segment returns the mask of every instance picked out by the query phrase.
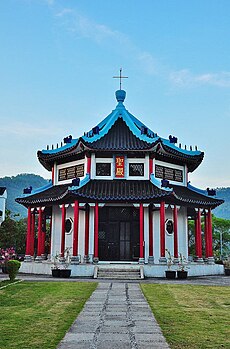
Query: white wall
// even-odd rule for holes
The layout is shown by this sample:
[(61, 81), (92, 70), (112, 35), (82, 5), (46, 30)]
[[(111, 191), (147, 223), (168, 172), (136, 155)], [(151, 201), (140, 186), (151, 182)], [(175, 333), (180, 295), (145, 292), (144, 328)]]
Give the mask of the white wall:
[[(187, 215), (187, 210), (185, 207), (181, 207), (178, 211), (178, 252), (187, 258), (188, 258), (188, 238)], [(158, 209), (157, 211), (153, 211), (153, 237), (154, 263), (158, 263), (160, 256), (160, 213)], [(165, 231), (165, 248), (169, 250), (173, 257), (174, 254), (174, 233), (170, 235)], [(165, 219), (173, 219), (173, 209), (169, 206), (165, 212)], [(167, 258), (167, 252), (166, 255)]]
[[(62, 218), (62, 214), (61, 209), (58, 205), (53, 207), (52, 226), (52, 236), (51, 255), (54, 256), (57, 254), (60, 254), (61, 246), (61, 234)], [(79, 220), (78, 243), (78, 253), (81, 257), (81, 261), (83, 261), (84, 254), (85, 236), (85, 211), (80, 209), (79, 212)], [(70, 255), (74, 254), (73, 253), (73, 225), (71, 232), (65, 234), (65, 248), (70, 248)], [(74, 222), (74, 209), (70, 204), (66, 210), (66, 219), (71, 217)]]

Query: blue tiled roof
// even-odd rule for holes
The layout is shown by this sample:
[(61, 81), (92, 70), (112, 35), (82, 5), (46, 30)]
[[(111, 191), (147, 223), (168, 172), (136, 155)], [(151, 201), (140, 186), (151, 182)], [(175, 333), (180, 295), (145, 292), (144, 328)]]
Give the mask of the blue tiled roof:
[[(77, 139), (68, 139), (68, 143), (61, 147), (56, 149), (38, 151), (38, 157), (43, 166), (50, 171), (55, 160), (62, 158), (62, 160), (69, 157), (73, 158), (75, 154), (79, 154), (85, 150), (92, 150), (129, 151), (129, 150), (138, 151), (149, 150), (153, 152), (159, 153), (159, 158), (163, 157), (168, 161), (176, 157), (180, 161), (185, 162), (188, 166), (189, 171), (193, 171), (201, 163), (204, 153), (197, 150), (182, 149), (168, 139), (162, 138), (160, 137), (134, 116), (126, 109), (123, 103), (125, 98), (126, 93), (122, 90), (116, 91), (116, 96), (118, 103), (115, 109), (104, 119), (97, 125), (87, 132), (81, 137)], [(163, 152), (158, 148), (159, 147), (163, 147)]]

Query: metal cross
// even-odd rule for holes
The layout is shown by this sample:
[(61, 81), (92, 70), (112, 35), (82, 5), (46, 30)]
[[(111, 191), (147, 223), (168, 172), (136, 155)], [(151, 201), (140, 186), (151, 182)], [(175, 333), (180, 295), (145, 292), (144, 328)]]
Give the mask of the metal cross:
[(123, 78), (129, 78), (126, 76), (122, 76), (122, 68), (120, 68), (120, 75), (118, 76), (113, 76), (113, 78), (119, 78), (120, 80), (120, 91), (121, 89), (121, 83)]

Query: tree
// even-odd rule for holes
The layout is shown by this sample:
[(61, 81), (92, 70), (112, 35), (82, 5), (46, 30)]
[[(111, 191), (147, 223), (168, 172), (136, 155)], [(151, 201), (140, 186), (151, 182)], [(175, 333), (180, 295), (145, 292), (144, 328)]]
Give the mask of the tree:
[(6, 218), (5, 220), (0, 227), (0, 248), (6, 249), (6, 248), (10, 247), (14, 247), (14, 250), (15, 248), (17, 254), (25, 254), (26, 231), (27, 229), (27, 220), (26, 218), (22, 218), (18, 220), (14, 220), (11, 216), (11, 212), (8, 210), (6, 210)]

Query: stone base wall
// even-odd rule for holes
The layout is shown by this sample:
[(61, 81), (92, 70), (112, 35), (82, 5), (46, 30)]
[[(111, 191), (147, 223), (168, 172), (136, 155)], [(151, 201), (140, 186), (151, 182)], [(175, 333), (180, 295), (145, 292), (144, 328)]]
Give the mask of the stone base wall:
[[(216, 264), (207, 264), (189, 263), (187, 271), (189, 277), (199, 276), (218, 275), (224, 275), (224, 266)], [(28, 274), (52, 275), (52, 271), (53, 263), (48, 261), (37, 262), (31, 261), (33, 262), (23, 262), (19, 271), (19, 272)], [(91, 264), (80, 264), (78, 265), (71, 265), (67, 268), (71, 269), (71, 276), (76, 277), (93, 277), (95, 265)], [(147, 278), (161, 277), (165, 277), (165, 270), (167, 270), (167, 266), (165, 264), (161, 265), (157, 264), (154, 265), (146, 264), (143, 265), (144, 271), (144, 276)], [(102, 263), (108, 268), (128, 268), (132, 269), (138, 265), (112, 264), (108, 264)], [(177, 265), (173, 265), (170, 270), (177, 270)], [(99, 262), (99, 266), (102, 267), (102, 266)]]

